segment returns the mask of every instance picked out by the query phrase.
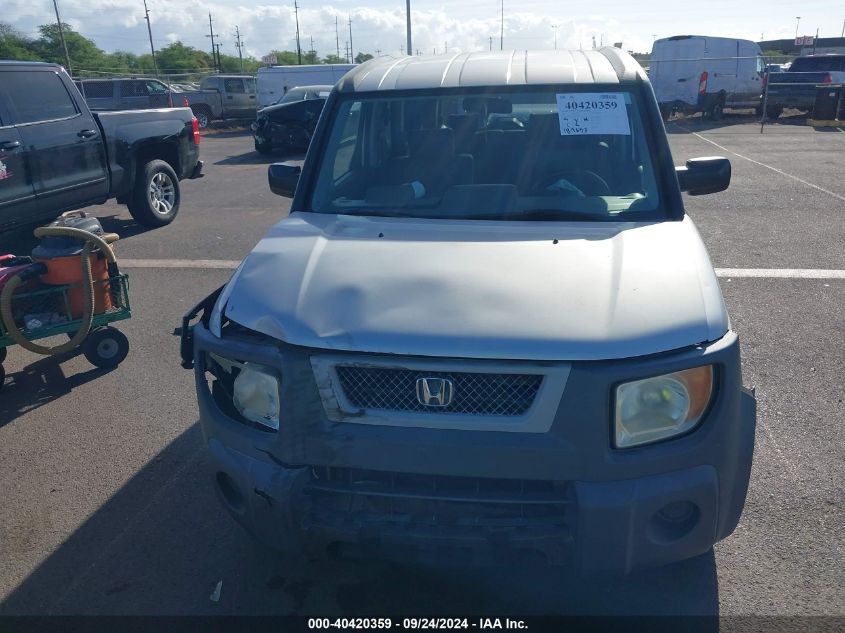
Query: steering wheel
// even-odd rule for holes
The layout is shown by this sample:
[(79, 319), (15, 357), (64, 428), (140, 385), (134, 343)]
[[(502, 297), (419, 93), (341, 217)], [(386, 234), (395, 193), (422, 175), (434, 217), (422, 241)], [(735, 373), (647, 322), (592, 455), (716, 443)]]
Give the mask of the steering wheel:
[(552, 185), (559, 180), (563, 179), (569, 182), (579, 189), (586, 196), (595, 196), (610, 195), (610, 188), (607, 182), (599, 175), (589, 170), (579, 170), (575, 171), (561, 171), (546, 175), (534, 181), (530, 191), (535, 193), (550, 194), (548, 187)]

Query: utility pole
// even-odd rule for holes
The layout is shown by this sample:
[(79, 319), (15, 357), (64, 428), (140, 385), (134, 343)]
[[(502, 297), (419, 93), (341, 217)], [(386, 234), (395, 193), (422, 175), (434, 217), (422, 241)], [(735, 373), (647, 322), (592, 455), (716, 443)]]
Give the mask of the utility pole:
[(316, 51), (314, 48), (313, 36), (309, 36), (310, 38), (310, 44), (309, 57), (312, 61), (316, 56)]
[(444, 42), (444, 53), (448, 54), (448, 41)]
[(489, 36), (489, 50), (492, 51), (492, 43), (493, 37), (491, 36)]
[(405, 51), (404, 46), (403, 44), (400, 44), (400, 55), (404, 54)]
[(339, 59), (340, 56), (339, 51), (339, 37), (338, 22), (338, 18), (336, 14), (335, 18), (336, 38), (336, 55)]
[(222, 60), (220, 54), (220, 49), (221, 45), (222, 44), (218, 43), (214, 46), (216, 46), (216, 55), (218, 71), (222, 73)]
[(210, 35), (206, 35), (206, 37), (210, 37), (211, 41), (212, 62), (216, 70), (219, 72), (219, 66), (217, 58), (217, 50), (215, 44), (215, 35), (213, 31), (213, 24), (211, 12), (209, 12), (209, 21)]
[(244, 72), (242, 52), (242, 46), (243, 46), (239, 32), (239, 28), (236, 24), (236, 46), (238, 49), (239, 58), (240, 62), (240, 70), (242, 75)]
[(557, 33), (560, 26), (561, 25), (554, 24), (556, 25), (551, 25), (552, 30), (553, 28), (554, 34), (554, 49), (557, 50)]
[(504, 22), (504, 0), (501, 0), (501, 18), (500, 41), (500, 50), (503, 50), (503, 44)]
[(406, 0), (406, 42), (408, 55), (411, 55), (413, 50), (412, 45), (411, 20), (411, 15), (410, 0)]
[(381, 50), (382, 49), (378, 48), (376, 50), (376, 56), (379, 57), (381, 56)]
[(845, 37), (845, 20), (843, 20), (843, 26), (842, 30), (841, 37)]
[(347, 62), (348, 64), (349, 62), (349, 42), (347, 41), (345, 41), (345, 58)]
[(296, 0), (295, 0), (294, 4), (295, 8), (296, 32), (296, 38), (297, 52), (298, 64), (301, 65), (302, 63), (301, 49), (300, 40), (300, 34), (298, 18), (298, 5)]
[(348, 18), (349, 38), (349, 47), (350, 63), (354, 63), (353, 41), (352, 36), (352, 25), (351, 14)]
[(148, 28), (148, 32), (151, 50), (152, 57), (154, 68), (155, 76), (158, 77), (158, 72), (157, 65), (154, 48), (149, 15), (149, 9), (148, 11), (146, 0), (144, 0), (145, 16)]
[(795, 38), (799, 37), (798, 36), (798, 31), (801, 17), (800, 16), (796, 16), (796, 21)]
[(59, 34), (63, 49), (65, 61), (65, 64), (68, 74), (72, 74), (72, 71), (67, 47), (63, 31), (63, 27), (59, 13), (57, 4), (57, 0), (53, 0), (56, 15)]

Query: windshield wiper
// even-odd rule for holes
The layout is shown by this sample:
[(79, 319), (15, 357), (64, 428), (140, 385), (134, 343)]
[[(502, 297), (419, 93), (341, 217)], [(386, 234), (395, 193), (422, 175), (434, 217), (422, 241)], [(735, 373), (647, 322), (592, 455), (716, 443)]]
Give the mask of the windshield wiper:
[(579, 220), (583, 221), (594, 220), (606, 220), (614, 218), (609, 213), (582, 212), (563, 209), (541, 208), (522, 210), (509, 215), (511, 219), (544, 220)]

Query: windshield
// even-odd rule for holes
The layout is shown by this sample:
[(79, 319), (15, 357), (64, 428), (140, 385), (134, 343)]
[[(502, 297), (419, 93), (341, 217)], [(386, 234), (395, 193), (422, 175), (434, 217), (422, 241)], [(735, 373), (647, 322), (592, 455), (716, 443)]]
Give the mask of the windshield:
[(293, 88), (286, 93), (282, 98), (277, 101), (278, 104), (282, 104), (287, 103), (298, 101), (305, 99), (306, 88)]
[(333, 124), (310, 200), (310, 209), (315, 212), (408, 217), (503, 219), (584, 219), (588, 220), (663, 219), (656, 178), (636, 93), (619, 87), (590, 86), (590, 91), (555, 88), (477, 92), (448, 90), (356, 95), (336, 103)]

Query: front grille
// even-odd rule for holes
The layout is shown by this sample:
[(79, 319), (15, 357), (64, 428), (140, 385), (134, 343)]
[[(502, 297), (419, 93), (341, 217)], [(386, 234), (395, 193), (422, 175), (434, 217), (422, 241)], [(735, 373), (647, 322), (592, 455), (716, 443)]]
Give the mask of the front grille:
[[(541, 375), (453, 372), (434, 372), (396, 368), (349, 366), (335, 366), (345, 396), (351, 405), (360, 409), (373, 409), (414, 412), (483, 415), (488, 416), (519, 416), (525, 414), (532, 406), (543, 379)], [(432, 406), (421, 403), (417, 395), (417, 381), (422, 378), (442, 378), (452, 381), (452, 401), (446, 406)]]
[(570, 544), (572, 537), (574, 502), (571, 486), (568, 482), (424, 475), (332, 467), (312, 467), (311, 479), (304, 489), (310, 500), (306, 521), (308, 525), (358, 530), (371, 528), (384, 535), (391, 534), (409, 538), (474, 538), (488, 541), (497, 535), (513, 543), (534, 539), (551, 539), (559, 545)]

